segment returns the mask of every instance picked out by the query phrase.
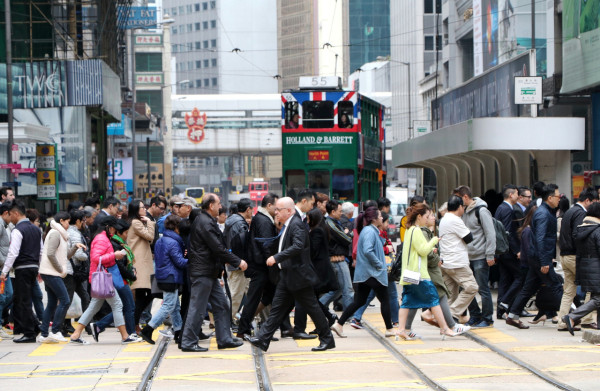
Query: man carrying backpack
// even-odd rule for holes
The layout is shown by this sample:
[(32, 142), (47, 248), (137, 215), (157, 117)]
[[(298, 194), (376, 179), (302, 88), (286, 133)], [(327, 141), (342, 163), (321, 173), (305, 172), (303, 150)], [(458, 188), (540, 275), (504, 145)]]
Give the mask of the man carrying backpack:
[[(234, 254), (240, 258), (245, 260), (249, 259), (248, 254), (247, 243), (249, 227), (248, 221), (252, 218), (252, 201), (248, 198), (242, 198), (237, 204), (238, 212), (229, 216), (225, 223), (224, 236), (227, 248)], [(227, 275), (227, 280), (231, 294), (231, 304), (232, 320), (236, 319), (236, 314), (240, 307), (244, 295), (248, 289), (249, 281), (245, 276), (243, 271), (228, 264), (226, 265)]]
[(489, 327), (493, 326), (493, 304), (492, 297), (488, 282), (489, 280), (489, 268), (495, 264), (496, 240), (496, 233), (492, 216), (490, 212), (487, 208), (487, 203), (478, 197), (473, 197), (471, 190), (468, 186), (463, 185), (454, 190), (454, 195), (461, 197), (466, 208), (465, 212), (462, 217), (465, 224), (472, 234), (474, 239), (468, 244), (468, 252), (470, 265), (479, 288), (478, 292), (481, 297), (482, 304), (481, 309), (475, 297), (469, 306), (470, 320), (466, 323), (473, 328)]

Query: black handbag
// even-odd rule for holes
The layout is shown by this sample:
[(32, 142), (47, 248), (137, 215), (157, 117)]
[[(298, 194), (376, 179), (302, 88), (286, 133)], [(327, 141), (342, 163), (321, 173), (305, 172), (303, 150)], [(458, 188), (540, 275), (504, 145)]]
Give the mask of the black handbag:
[(72, 260), (69, 260), (71, 263), (73, 270), (73, 276), (74, 280), (78, 283), (85, 282), (89, 281), (89, 261), (80, 262), (77, 266)]
[(400, 250), (397, 255), (395, 259), (392, 263), (390, 269), (389, 275), (389, 279), (390, 279), (397, 282), (400, 281), (401, 276), (402, 272), (402, 250), (400, 247)]

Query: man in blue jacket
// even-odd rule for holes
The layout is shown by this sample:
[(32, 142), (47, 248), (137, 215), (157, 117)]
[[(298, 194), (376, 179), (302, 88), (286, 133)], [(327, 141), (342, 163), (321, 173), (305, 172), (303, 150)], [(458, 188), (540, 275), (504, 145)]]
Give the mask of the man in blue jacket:
[(542, 284), (546, 285), (551, 292), (562, 291), (560, 280), (554, 270), (553, 262), (556, 256), (557, 222), (555, 215), (555, 210), (558, 206), (560, 198), (558, 186), (554, 184), (548, 184), (543, 187), (542, 204), (535, 212), (531, 223), (532, 237), (529, 263), (530, 267), (523, 288), (511, 306), (509, 314), (505, 323), (520, 329), (530, 328), (520, 321), (519, 317), (530, 297), (537, 292)]

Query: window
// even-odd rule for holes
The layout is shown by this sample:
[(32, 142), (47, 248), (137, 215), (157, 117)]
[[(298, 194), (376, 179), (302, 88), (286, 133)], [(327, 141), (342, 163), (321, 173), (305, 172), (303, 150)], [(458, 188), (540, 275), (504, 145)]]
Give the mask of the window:
[(211, 61), (211, 65), (212, 67), (216, 67), (217, 65), (217, 59), (212, 59)]
[(435, 13), (440, 14), (442, 13), (442, 1), (440, 0), (424, 0), (424, 13), (427, 14), (433, 14), (434, 12), (434, 3), (435, 5)]
[(203, 65), (204, 63), (204, 68), (208, 68), (209, 66), (209, 61), (207, 58), (205, 61), (204, 59)]
[(192, 51), (193, 49), (193, 44), (194, 43), (190, 42), (186, 44), (187, 51)]
[(195, 87), (197, 88), (201, 88), (202, 86), (202, 80), (200, 79), (196, 79), (195, 82)]
[(210, 7), (211, 9), (215, 9), (216, 7), (216, 1), (210, 1)]
[(173, 53), (177, 53), (178, 51), (178, 44), (172, 44), (172, 51)]
[(303, 170), (287, 170), (285, 173), (286, 191), (286, 195), (294, 199), (295, 199), (299, 191), (306, 187), (305, 182), (305, 174)]
[(434, 50), (434, 37), (432, 36), (425, 36), (425, 50), (431, 51)]
[(193, 6), (190, 4), (186, 6), (186, 10), (189, 14), (190, 13), (193, 11)]
[(196, 31), (199, 31), (201, 29), (201, 25), (200, 22), (196, 22), (194, 25)]
[(175, 25), (172, 29), (172, 34), (174, 35), (178, 34), (178, 29)]
[(135, 63), (136, 72), (151, 72), (162, 71), (162, 53), (136, 53), (135, 58), (136, 65)]
[(320, 192), (329, 195), (330, 181), (330, 173), (326, 170), (309, 170), (308, 173), (308, 187), (312, 190), (316, 192)]
[(203, 10), (207, 10), (208, 8), (208, 4), (207, 2), (203, 2), (202, 4), (202, 8)]
[(285, 118), (284, 117), (285, 124), (286, 129), (294, 129), (298, 128), (299, 124), (298, 109), (298, 102), (293, 101), (284, 103), (284, 108)]
[(334, 105), (332, 101), (306, 101), (302, 103), (303, 113), (303, 124), (304, 128), (332, 128), (334, 124)]
[(184, 6), (179, 6), (179, 13), (180, 15), (184, 15)]
[(183, 71), (187, 70), (186, 67), (186, 63), (184, 62), (177, 64), (180, 66), (180, 70)]
[(150, 107), (153, 114), (162, 115), (162, 90), (136, 90), (136, 102), (143, 102), (147, 103)]
[(204, 48), (208, 48), (209, 46), (209, 42), (210, 41), (207, 40), (203, 41), (203, 46)]
[(171, 14), (172, 16), (176, 16), (178, 14), (177, 11), (177, 7), (173, 7), (171, 10)]
[(204, 85), (205, 87), (209, 87), (210, 83), (210, 81), (207, 77), (205, 80), (204, 78)]
[(212, 39), (211, 42), (211, 47), (214, 48), (217, 46), (217, 41), (216, 39)]
[(203, 29), (206, 30), (210, 27), (209, 26), (208, 21), (205, 21), (201, 24), (203, 25)]
[(338, 128), (353, 128), (353, 106), (352, 102), (346, 101), (339, 101), (338, 104)]
[(196, 62), (195, 60), (195, 65), (196, 69), (200, 69), (201, 67), (201, 60), (197, 60)]
[(188, 70), (193, 70), (194, 64), (194, 62), (192, 61), (188, 61)]
[(200, 10), (200, 3), (196, 3), (194, 6), (194, 8), (195, 12), (199, 12)]
[(354, 190), (355, 186), (354, 181), (354, 171), (351, 169), (334, 169), (332, 177), (332, 198), (344, 201), (354, 199)]
[(192, 32), (193, 30), (193, 26), (190, 22), (190, 24), (187, 24), (187, 32)]
[(196, 50), (200, 50), (201, 48), (201, 43), (202, 42), (199, 41), (195, 42), (195, 48)]
[(211, 81), (213, 87), (216, 86), (217, 86), (217, 78), (212, 78)]
[(216, 28), (216, 20), (211, 20), (210, 24), (211, 26), (211, 28)]

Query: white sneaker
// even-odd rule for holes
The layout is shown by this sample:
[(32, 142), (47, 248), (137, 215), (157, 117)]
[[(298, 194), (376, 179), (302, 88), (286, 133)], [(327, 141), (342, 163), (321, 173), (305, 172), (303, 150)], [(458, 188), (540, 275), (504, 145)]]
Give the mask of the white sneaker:
[(60, 331), (56, 333), (49, 332), (48, 338), (56, 342), (69, 342), (69, 340), (64, 337), (63, 336), (61, 332)]
[(462, 334), (470, 330), (471, 328), (470, 326), (466, 325), (462, 325), (457, 323), (453, 328), (453, 331), (458, 335)]
[(166, 338), (174, 338), (174, 335), (170, 328), (168, 329), (163, 329), (159, 330), (159, 334)]
[(4, 329), (0, 328), (0, 338), (3, 339), (10, 340), (14, 338), (13, 335), (7, 333)]
[(126, 339), (121, 341), (121, 344), (126, 344), (142, 342), (144, 340), (140, 337), (133, 337), (133, 335), (131, 335), (126, 338)]
[(51, 332), (48, 337), (43, 337), (41, 334), (37, 336), (36, 341), (40, 343), (56, 343), (58, 342), (50, 338), (50, 337)]

